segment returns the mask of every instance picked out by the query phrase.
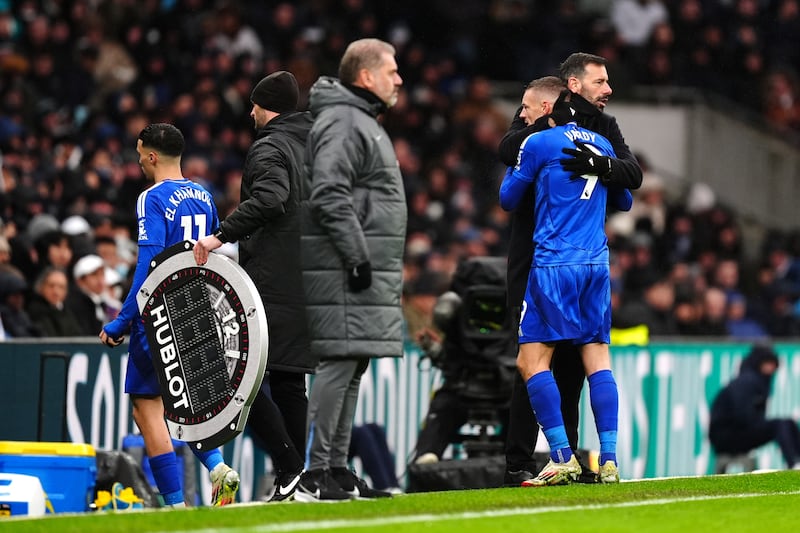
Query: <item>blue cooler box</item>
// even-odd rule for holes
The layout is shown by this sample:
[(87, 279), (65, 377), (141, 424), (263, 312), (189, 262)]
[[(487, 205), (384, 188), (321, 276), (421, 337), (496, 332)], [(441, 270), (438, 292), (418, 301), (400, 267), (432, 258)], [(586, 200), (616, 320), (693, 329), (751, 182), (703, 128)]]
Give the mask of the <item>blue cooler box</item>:
[(94, 498), (97, 471), (95, 451), (91, 445), (83, 444), (49, 442), (0, 441), (0, 472), (30, 475), (38, 477), (55, 513), (87, 511)]

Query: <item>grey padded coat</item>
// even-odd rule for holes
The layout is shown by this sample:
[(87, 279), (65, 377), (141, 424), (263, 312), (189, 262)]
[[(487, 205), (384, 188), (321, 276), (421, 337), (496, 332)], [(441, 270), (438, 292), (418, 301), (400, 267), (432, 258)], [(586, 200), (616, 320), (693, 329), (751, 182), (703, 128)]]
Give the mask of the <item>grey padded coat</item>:
[[(324, 359), (355, 357), (402, 357), (402, 339), (403, 317), (401, 308), (402, 276), (407, 211), (403, 181), (391, 140), (377, 119), (381, 106), (358, 96), (334, 78), (322, 77), (312, 86), (309, 97), (309, 109), (315, 119), (307, 141), (302, 197), (302, 252), (303, 276), (312, 353)], [(348, 271), (368, 260), (372, 268), (372, 284), (368, 289), (354, 294), (348, 287)]]

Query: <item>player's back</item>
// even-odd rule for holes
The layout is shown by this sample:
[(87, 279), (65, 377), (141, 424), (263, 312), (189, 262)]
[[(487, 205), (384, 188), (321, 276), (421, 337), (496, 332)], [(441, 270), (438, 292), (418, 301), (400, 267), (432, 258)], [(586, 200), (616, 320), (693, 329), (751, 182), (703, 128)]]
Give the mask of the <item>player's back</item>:
[(564, 171), (559, 160), (568, 156), (562, 152), (562, 148), (575, 148), (574, 140), (580, 140), (598, 154), (614, 156), (613, 149), (608, 141), (600, 135), (572, 124), (567, 124), (532, 135), (523, 144), (522, 171), (530, 173), (534, 176), (535, 197), (534, 264), (540, 266), (575, 264), (608, 264), (607, 240), (604, 229), (607, 197), (607, 188), (600, 184), (597, 176), (586, 176), (572, 180), (571, 173)]
[(142, 193), (137, 204), (137, 213), (139, 224), (139, 245), (157, 245), (165, 248), (185, 240), (197, 240), (212, 233), (218, 225), (217, 210), (211, 194), (200, 185), (187, 179), (171, 179), (157, 183)]

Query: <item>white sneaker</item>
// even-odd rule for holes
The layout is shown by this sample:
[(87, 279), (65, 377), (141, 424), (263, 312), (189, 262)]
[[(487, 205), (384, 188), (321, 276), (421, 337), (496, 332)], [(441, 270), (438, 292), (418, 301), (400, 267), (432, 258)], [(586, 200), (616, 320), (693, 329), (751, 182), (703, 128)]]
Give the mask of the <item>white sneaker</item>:
[(613, 461), (609, 460), (600, 466), (599, 473), (600, 483), (619, 483), (620, 479), (617, 465)]
[(224, 506), (234, 503), (240, 482), (239, 474), (229, 466), (224, 463), (220, 463), (210, 472), (210, 476), (212, 483), (212, 491), (211, 506)]
[(535, 478), (523, 481), (521, 485), (525, 487), (536, 487), (552, 485), (560, 485), (567, 484), (575, 480), (581, 474), (582, 469), (574, 453), (568, 462), (564, 463), (555, 462), (551, 459), (548, 463)]
[(431, 452), (423, 454), (414, 461), (415, 464), (423, 465), (426, 464), (433, 464), (439, 462), (439, 457), (435, 454)]

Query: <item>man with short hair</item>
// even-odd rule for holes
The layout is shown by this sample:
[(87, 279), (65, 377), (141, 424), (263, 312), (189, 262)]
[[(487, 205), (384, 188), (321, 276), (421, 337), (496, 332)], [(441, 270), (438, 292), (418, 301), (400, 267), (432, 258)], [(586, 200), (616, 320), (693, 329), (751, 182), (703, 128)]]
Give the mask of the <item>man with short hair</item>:
[(393, 45), (377, 39), (363, 39), (350, 43), (341, 59), (338, 79), (323, 76), (310, 88), (310, 110), (315, 119), (307, 143), (306, 170), (303, 186), (303, 223), (302, 246), (304, 282), (312, 352), (322, 357), (311, 387), (309, 402), (309, 426), (306, 465), (295, 499), (309, 501), (388, 497), (390, 493), (374, 490), (347, 468), (347, 458), (360, 381), (372, 357), (401, 357), (403, 320), (401, 305), (403, 259), (407, 216), (404, 187), (393, 144), (376, 117), (396, 103), (401, 83)]
[(609, 341), (611, 321), (609, 253), (604, 229), (608, 189), (596, 176), (572, 173), (559, 165), (562, 153), (575, 145), (593, 152), (598, 159), (615, 155), (608, 140), (598, 134), (579, 127), (569, 106), (570, 92), (555, 103), (551, 117), (557, 126), (531, 135), (523, 142), (516, 167), (504, 177), (500, 190), (500, 202), (503, 209), (514, 210), (528, 188), (535, 187), (535, 209), (527, 214), (535, 219), (533, 240), (534, 251), (520, 317), (518, 367), (526, 386), (531, 406), (550, 446), (550, 460), (537, 477), (522, 482), (523, 487), (564, 484), (577, 479), (583, 470), (568, 439), (561, 410), (561, 397), (550, 367), (556, 342), (568, 341), (579, 347), (590, 386), (590, 398), (600, 441), (600, 481), (606, 483), (618, 482), (616, 443), (618, 420), (618, 391), (610, 367)]
[[(613, 161), (605, 160), (607, 167), (602, 179), (620, 188), (635, 189), (642, 185), (642, 170), (623, 137), (615, 118), (603, 112), (611, 94), (604, 57), (578, 52), (569, 56), (560, 66), (559, 77), (572, 94), (570, 107), (578, 124), (587, 129), (601, 134), (610, 141), (616, 155)], [(520, 378), (515, 380), (510, 408), (510, 415), (506, 446), (506, 469), (504, 484), (514, 487), (535, 476), (536, 466), (533, 456), (538, 434), (536, 417), (531, 409), (525, 385)], [(508, 305), (519, 313), (519, 307), (524, 295), (533, 253), (532, 237), (534, 229), (534, 189), (529, 187), (511, 215), (511, 229), (508, 259), (507, 283)], [(576, 349), (569, 343), (556, 344), (553, 360), (553, 371), (562, 395), (562, 414), (571, 446), (577, 450), (579, 404), (585, 373)], [(501, 141), (498, 150), (501, 161), (508, 166), (516, 165), (521, 143), (531, 134), (549, 127), (547, 114), (533, 119), (531, 110), (524, 114), (521, 107), (509, 130)], [(585, 466), (579, 481), (596, 482), (596, 476)], [(575, 163), (588, 166), (587, 157), (582, 153), (573, 158)], [(598, 175), (598, 168), (583, 168), (590, 174)], [(537, 109), (530, 105), (529, 110)]]
[[(166, 505), (173, 507), (184, 507), (185, 503), (174, 448), (164, 417), (164, 409), (159, 382), (152, 361), (144, 325), (140, 317), (136, 296), (148, 274), (150, 262), (165, 249), (184, 240), (195, 240), (211, 233), (218, 225), (217, 210), (210, 193), (201, 186), (183, 177), (181, 169), (181, 157), (185, 144), (183, 134), (172, 124), (158, 123), (146, 126), (139, 134), (137, 144), (139, 163), (146, 178), (155, 181), (153, 185), (140, 194), (137, 200), (138, 238), (138, 257), (131, 288), (117, 318), (104, 326), (99, 335), (101, 342), (112, 348), (121, 344), (129, 327), (131, 332), (125, 390), (132, 398), (134, 419), (142, 434), (155, 481)], [(224, 462), (219, 449), (200, 452), (193, 446), (193, 451), (209, 471), (212, 482), (212, 505), (219, 506), (233, 503), (239, 486), (239, 475)]]

